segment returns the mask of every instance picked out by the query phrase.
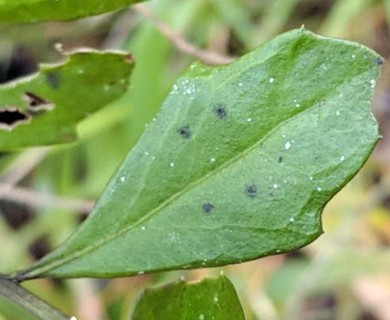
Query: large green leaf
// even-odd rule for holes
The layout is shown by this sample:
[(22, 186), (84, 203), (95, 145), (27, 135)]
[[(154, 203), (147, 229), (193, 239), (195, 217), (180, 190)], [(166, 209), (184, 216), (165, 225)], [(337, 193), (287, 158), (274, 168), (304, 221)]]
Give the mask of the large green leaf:
[(61, 277), (109, 277), (171, 269), (226, 265), (295, 249), (310, 243), (321, 234), (321, 212), (323, 207), (342, 186), (358, 171), (369, 155), (378, 138), (377, 125), (369, 110), (369, 104), (382, 59), (370, 49), (351, 42), (320, 37), (302, 28), (282, 35), (229, 65), (215, 68), (194, 64), (186, 74), (177, 80), (157, 117), (149, 126), (111, 181), (86, 222), (61, 246), (32, 267), (15, 275), (19, 279), (50, 276)]
[(87, 51), (75, 52), (69, 55), (64, 63), (56, 65), (42, 65), (38, 73), (32, 76), (0, 86), (0, 150), (28, 146), (68, 142), (73, 140), (77, 137), (75, 128), (78, 122), (90, 114), (123, 95), (127, 89), (130, 75), (134, 66), (133, 59), (127, 53)]
[(56, 20), (64, 20), (75, 19), (99, 14), (124, 8), (132, 4), (144, 1), (145, 0), (110, 0), (108, 1), (94, 0), (21, 0), (0, 0), (0, 22), (30, 22)]
[(205, 279), (201, 282), (189, 283), (182, 281), (162, 287), (146, 289), (141, 296), (131, 316), (131, 320), (181, 320), (206, 319), (223, 320), (230, 319), (241, 320), (245, 319), (241, 305), (233, 285), (224, 275), (216, 279)]

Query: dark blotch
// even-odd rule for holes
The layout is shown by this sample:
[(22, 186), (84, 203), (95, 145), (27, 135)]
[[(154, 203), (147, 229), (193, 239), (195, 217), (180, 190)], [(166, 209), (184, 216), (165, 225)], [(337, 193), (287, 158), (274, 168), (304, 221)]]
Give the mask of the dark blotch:
[(188, 125), (186, 126), (184, 126), (177, 130), (177, 131), (180, 135), (182, 138), (187, 139), (191, 138), (192, 134)]
[(278, 158), (278, 162), (281, 163), (283, 161), (283, 157), (281, 156)]
[(44, 235), (36, 239), (28, 248), (28, 250), (31, 256), (36, 260), (38, 260), (45, 256), (51, 250), (48, 237)]
[(377, 65), (381, 65), (385, 62), (384, 61), (381, 57), (377, 57), (376, 60), (375, 59)]
[(257, 186), (254, 184), (250, 184), (252, 185), (247, 185), (245, 189), (245, 193), (248, 197), (253, 198), (257, 196)]
[(29, 206), (19, 203), (9, 201), (5, 200), (0, 200), (0, 214), (1, 218), (5, 220), (13, 229), (17, 230), (24, 226), (34, 218), (35, 213)]
[(55, 72), (49, 72), (48, 74), (47, 72), (45, 79), (48, 85), (54, 89), (58, 89), (60, 85), (60, 77), (59, 73)]
[(227, 111), (225, 105), (219, 103), (214, 106), (214, 113), (219, 119), (224, 120), (227, 116)]
[(214, 205), (211, 203), (204, 203), (202, 206), (203, 211), (206, 213), (212, 213), (210, 212), (214, 209)]
[(10, 108), (8, 109), (0, 110), (0, 128), (7, 129), (7, 130), (11, 129), (19, 124), (28, 122), (30, 118), (30, 116), (28, 115), (16, 108)]

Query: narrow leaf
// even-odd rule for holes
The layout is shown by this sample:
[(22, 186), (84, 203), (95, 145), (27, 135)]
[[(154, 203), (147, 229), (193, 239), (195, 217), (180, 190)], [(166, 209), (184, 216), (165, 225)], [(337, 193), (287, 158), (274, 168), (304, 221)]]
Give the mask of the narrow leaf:
[(130, 75), (134, 64), (130, 55), (123, 53), (88, 51), (78, 51), (69, 55), (63, 63), (55, 65), (41, 65), (39, 72), (32, 76), (0, 86), (0, 150), (28, 146), (69, 142), (75, 140), (77, 136), (75, 128), (78, 122), (107, 104), (123, 95), (127, 89)]
[(0, 22), (29, 22), (61, 20), (67, 20), (80, 18), (104, 13), (124, 8), (132, 4), (144, 1), (142, 0), (111, 0), (109, 1), (93, 0), (19, 0), (0, 0)]
[(131, 316), (131, 320), (173, 320), (208, 319), (223, 320), (230, 319), (241, 320), (245, 319), (241, 305), (233, 285), (224, 275), (216, 279), (205, 279), (201, 282), (189, 283), (182, 281), (159, 288), (146, 289), (140, 297)]
[(244, 261), (299, 248), (311, 242), (321, 234), (321, 212), (324, 206), (353, 176), (364, 163), (378, 139), (377, 125), (369, 110), (369, 104), (382, 59), (370, 49), (351, 42), (320, 37), (302, 28), (283, 34), (229, 65), (215, 68), (194, 64), (187, 73), (176, 82), (157, 117), (149, 126), (111, 181), (86, 222), (61, 246), (31, 268), (14, 276), (21, 280), (36, 277), (110, 277), (162, 270), (222, 265)]

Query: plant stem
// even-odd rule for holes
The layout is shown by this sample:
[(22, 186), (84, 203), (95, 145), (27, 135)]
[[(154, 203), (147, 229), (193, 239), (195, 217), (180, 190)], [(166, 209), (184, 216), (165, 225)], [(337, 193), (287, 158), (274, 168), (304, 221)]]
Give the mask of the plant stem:
[(73, 317), (70, 318), (33, 294), (25, 289), (16, 282), (8, 279), (2, 278), (0, 275), (0, 295), (22, 308), (30, 314), (35, 316), (39, 319), (44, 320), (62, 320), (77, 319)]

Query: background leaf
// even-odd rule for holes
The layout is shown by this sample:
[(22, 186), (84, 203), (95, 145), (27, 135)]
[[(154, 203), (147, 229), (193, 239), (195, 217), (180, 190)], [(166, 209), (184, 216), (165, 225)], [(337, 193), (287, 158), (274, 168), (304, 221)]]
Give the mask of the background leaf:
[(31, 268), (16, 275), (19, 280), (37, 277), (108, 277), (171, 269), (224, 265), (296, 249), (311, 242), (321, 234), (320, 214), (325, 204), (357, 172), (369, 155), (378, 138), (376, 122), (367, 108), (382, 59), (372, 51), (356, 43), (319, 37), (303, 29), (297, 29), (276, 38), (228, 66), (213, 68), (194, 63), (189, 72), (178, 80), (167, 98), (159, 115), (152, 122), (110, 183), (89, 218), (67, 242)]
[(138, 2), (143, 0), (115, 0), (109, 1), (89, 0), (85, 0), (81, 2), (77, 0), (20, 0), (16, 1), (12, 0), (0, 0), (0, 22), (31, 22), (57, 20), (66, 20), (75, 19), (117, 10)]
[(224, 275), (216, 279), (207, 278), (198, 283), (187, 283), (183, 281), (167, 285), (163, 287), (146, 289), (140, 297), (138, 302), (132, 314), (131, 319), (136, 320), (154, 319), (165, 320), (216, 319), (214, 320), (237, 319), (235, 320), (245, 319), (241, 305), (233, 285)]
[(133, 61), (130, 55), (123, 53), (88, 51), (79, 51), (69, 55), (64, 63), (56, 65), (42, 65), (39, 72), (32, 76), (0, 86), (0, 149), (10, 149), (20, 147), (47, 144), (62, 143), (72, 141), (76, 139), (75, 127), (79, 121), (121, 96), (127, 91), (129, 78), (133, 68)]

